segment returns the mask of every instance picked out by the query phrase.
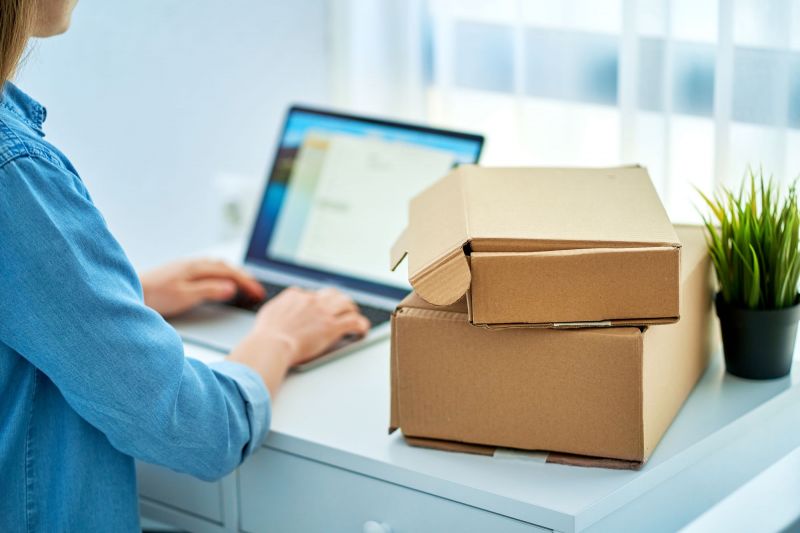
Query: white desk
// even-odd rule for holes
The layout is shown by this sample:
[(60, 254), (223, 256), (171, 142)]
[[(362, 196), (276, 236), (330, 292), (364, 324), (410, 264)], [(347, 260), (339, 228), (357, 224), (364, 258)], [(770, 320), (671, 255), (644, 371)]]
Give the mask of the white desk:
[[(487, 457), (409, 447), (399, 434), (387, 435), (389, 408), (389, 344), (384, 342), (304, 374), (290, 375), (274, 406), (272, 430), (263, 449), (220, 483), (205, 483), (149, 465), (139, 465), (143, 516), (195, 531), (361, 531), (365, 522), (385, 523), (394, 531), (527, 531), (541, 528), (562, 531), (676, 530), (702, 516), (710, 524), (709, 509), (730, 498), (751, 480), (785, 464), (798, 464), (790, 455), (800, 447), (800, 362), (791, 377), (769, 382), (750, 382), (724, 374), (719, 353), (645, 467), (638, 472), (580, 468), (543, 463), (539, 456), (509, 453)], [(795, 479), (784, 501), (800, 501), (800, 472), (786, 472)], [(204, 351), (187, 346), (187, 350), (202, 357)]]

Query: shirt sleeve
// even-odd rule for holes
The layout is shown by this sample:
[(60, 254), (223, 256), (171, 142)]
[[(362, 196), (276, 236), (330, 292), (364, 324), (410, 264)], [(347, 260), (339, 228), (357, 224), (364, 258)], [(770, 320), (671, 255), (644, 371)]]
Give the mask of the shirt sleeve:
[(139, 280), (119, 244), (115, 241), (77, 176), (44, 159), (24, 155), (0, 167), (0, 340), (24, 357), (53, 381), (71, 407), (92, 425), (104, 433), (113, 446), (126, 454), (204, 479), (216, 479), (231, 471), (264, 440), (270, 421), (270, 397), (260, 376), (244, 365), (228, 361), (210, 366), (185, 357), (180, 336), (154, 311), (144, 305)]

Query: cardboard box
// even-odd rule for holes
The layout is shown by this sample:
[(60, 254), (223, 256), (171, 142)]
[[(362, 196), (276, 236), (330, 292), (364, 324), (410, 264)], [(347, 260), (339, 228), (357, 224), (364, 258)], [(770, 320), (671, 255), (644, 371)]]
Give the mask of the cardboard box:
[(450, 305), (466, 296), (470, 321), (476, 324), (536, 324), (550, 327), (584, 325), (636, 325), (675, 322), (679, 317), (679, 266), (681, 245), (644, 167), (593, 169), (509, 168), (484, 168), (471, 165), (460, 167), (412, 199), (409, 210), (409, 225), (392, 248), (392, 268), (396, 268), (407, 254), (409, 259), (409, 280), (416, 293), (432, 305)]
[(550, 455), (550, 461), (597, 466), (636, 468), (645, 463), (706, 367), (709, 359), (709, 322), (713, 320), (708, 258), (701, 227), (678, 227), (678, 233), (684, 244), (681, 277), (681, 320), (677, 323), (643, 328), (629, 327), (589, 328), (564, 330), (523, 327), (489, 329), (469, 324), (465, 301), (444, 308), (433, 306), (413, 294), (401, 302), (392, 319), (391, 392), (391, 432), (400, 427), (410, 444), (488, 454), (497, 447), (558, 452)]

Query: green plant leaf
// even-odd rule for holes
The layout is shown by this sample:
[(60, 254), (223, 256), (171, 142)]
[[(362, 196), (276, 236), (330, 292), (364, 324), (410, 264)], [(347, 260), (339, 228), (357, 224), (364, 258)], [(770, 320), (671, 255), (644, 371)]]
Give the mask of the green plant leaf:
[(725, 301), (750, 308), (779, 308), (797, 304), (800, 278), (800, 214), (797, 201), (796, 180), (784, 191), (779, 190), (771, 176), (766, 178), (762, 169), (756, 173), (750, 167), (737, 189), (720, 188), (713, 196), (696, 189), (711, 216), (701, 213), (706, 231), (706, 245)]

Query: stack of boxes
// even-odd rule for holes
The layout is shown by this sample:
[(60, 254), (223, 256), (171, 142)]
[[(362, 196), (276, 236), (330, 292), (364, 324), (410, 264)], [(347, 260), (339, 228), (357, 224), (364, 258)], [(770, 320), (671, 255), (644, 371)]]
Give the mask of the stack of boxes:
[(635, 469), (645, 463), (707, 365), (711, 290), (704, 238), (700, 227), (672, 227), (644, 168), (634, 167), (602, 169), (486, 168), (466, 166), (456, 170), (411, 200), (408, 226), (391, 251), (394, 268), (406, 257), (413, 293), (400, 303), (392, 318), (391, 431), (400, 428), (409, 444), (477, 453), (492, 453), (497, 448), (548, 451), (548, 462)]

